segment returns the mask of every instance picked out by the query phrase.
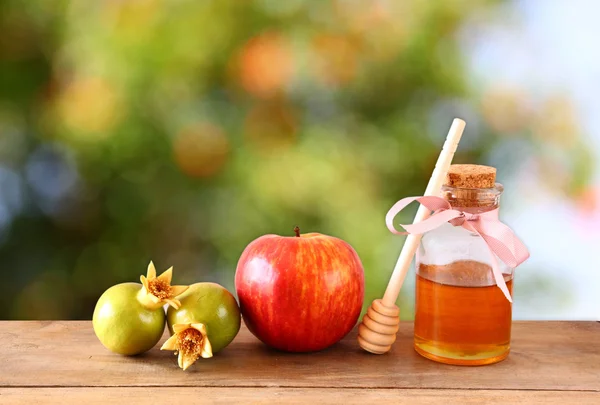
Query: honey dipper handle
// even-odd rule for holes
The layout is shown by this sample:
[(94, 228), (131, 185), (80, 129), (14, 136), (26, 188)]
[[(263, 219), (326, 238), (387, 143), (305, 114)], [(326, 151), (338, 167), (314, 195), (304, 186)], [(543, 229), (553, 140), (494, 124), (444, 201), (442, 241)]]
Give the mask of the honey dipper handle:
[[(448, 170), (451, 163), (466, 124), (462, 119), (455, 118), (452, 124), (424, 194), (425, 196), (438, 195), (443, 184)], [(394, 306), (417, 248), (421, 239), (421, 235), (408, 235), (392, 274), (383, 298), (383, 304), (387, 306)], [(413, 222), (416, 223), (424, 220), (430, 215), (430, 211), (424, 206), (420, 206)]]

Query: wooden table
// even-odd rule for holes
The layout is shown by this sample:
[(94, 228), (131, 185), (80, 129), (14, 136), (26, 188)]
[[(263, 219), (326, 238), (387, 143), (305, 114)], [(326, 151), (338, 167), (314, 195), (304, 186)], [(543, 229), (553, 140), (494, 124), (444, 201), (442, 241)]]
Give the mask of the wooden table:
[(135, 357), (125, 357), (109, 353), (95, 338), (90, 321), (48, 321), (10, 322), (0, 322), (0, 404), (81, 403), (88, 405), (117, 401), (130, 404), (231, 403), (306, 403), (313, 404), (334, 403), (353, 404), (384, 403), (404, 404), (459, 403), (486, 403), (600, 404), (600, 322), (514, 322), (512, 351), (508, 359), (495, 365), (482, 367), (461, 367), (438, 364), (420, 357), (412, 348), (412, 323), (402, 323), (396, 345), (389, 354), (378, 356), (361, 351), (356, 342), (356, 331), (329, 350), (312, 354), (287, 354), (267, 349), (243, 327), (236, 339), (229, 347), (211, 359), (201, 360), (185, 372), (178, 368), (173, 353), (159, 350), (160, 344), (146, 354)]

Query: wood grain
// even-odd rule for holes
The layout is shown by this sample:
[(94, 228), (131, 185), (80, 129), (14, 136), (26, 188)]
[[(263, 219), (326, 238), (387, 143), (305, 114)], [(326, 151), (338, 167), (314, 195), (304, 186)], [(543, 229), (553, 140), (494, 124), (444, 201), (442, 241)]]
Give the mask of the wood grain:
[(116, 402), (131, 405), (145, 405), (149, 403), (178, 404), (200, 403), (205, 404), (224, 404), (240, 403), (257, 405), (262, 404), (339, 404), (343, 401), (344, 405), (385, 404), (410, 405), (451, 404), (537, 404), (560, 405), (566, 404), (593, 405), (600, 403), (600, 393), (563, 391), (512, 391), (438, 390), (382, 389), (356, 389), (280, 388), (200, 388), (196, 387), (174, 388), (94, 388), (0, 388), (0, 404), (28, 405), (42, 403), (50, 405), (62, 405), (66, 403), (84, 403), (88, 405), (103, 405)]
[(202, 360), (185, 372), (177, 368), (175, 355), (159, 350), (160, 344), (148, 353), (135, 357), (125, 357), (108, 352), (95, 338), (90, 322), (31, 321), (27, 322), (0, 322), (0, 387), (129, 387), (140, 386), (239, 387), (250, 388), (254, 387), (412, 389), (564, 390), (600, 391), (600, 322), (516, 322), (513, 327), (512, 352), (507, 360), (496, 365), (472, 368), (437, 364), (418, 356), (412, 348), (412, 324), (403, 323), (392, 351), (384, 355), (371, 355), (361, 350), (356, 342), (356, 331), (329, 350), (312, 354), (288, 354), (267, 349), (244, 328), (229, 347), (211, 359)]

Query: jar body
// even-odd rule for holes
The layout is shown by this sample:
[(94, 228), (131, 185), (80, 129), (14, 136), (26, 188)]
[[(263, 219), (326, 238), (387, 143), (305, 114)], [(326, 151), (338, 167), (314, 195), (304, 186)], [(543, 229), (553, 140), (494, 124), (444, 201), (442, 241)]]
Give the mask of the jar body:
[[(495, 363), (506, 358), (509, 352), (512, 316), (512, 305), (497, 286), (493, 275), (491, 254), (482, 238), (464, 228), (447, 223), (424, 235), (417, 256), (417, 267), (414, 346), (417, 352), (427, 358), (444, 363), (460, 365), (479, 365)], [(511, 296), (514, 270), (497, 259)], [(497, 210), (497, 205), (489, 208)]]

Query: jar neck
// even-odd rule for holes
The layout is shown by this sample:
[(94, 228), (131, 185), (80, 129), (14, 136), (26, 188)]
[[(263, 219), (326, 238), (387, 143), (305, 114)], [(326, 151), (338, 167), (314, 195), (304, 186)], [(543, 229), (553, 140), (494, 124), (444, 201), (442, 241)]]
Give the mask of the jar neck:
[(500, 197), (504, 190), (502, 184), (496, 183), (494, 188), (460, 188), (448, 186), (443, 186), (441, 196), (447, 200), (453, 208), (466, 212), (476, 214), (491, 211), (499, 208)]

